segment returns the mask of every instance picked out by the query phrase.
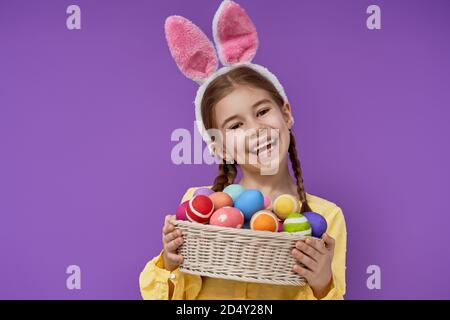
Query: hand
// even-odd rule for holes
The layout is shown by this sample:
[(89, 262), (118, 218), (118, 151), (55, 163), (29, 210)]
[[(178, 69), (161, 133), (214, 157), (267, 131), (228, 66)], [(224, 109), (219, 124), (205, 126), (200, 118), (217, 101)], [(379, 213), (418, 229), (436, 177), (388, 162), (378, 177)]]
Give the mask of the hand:
[(313, 291), (316, 298), (320, 299), (326, 296), (330, 289), (332, 282), (332, 270), (331, 265), (334, 253), (335, 244), (335, 240), (327, 234), (324, 234), (322, 238), (323, 242), (317, 239), (309, 238), (297, 241), (295, 247), (291, 253), (297, 262), (293, 267), (293, 271), (304, 277), (307, 281)]
[(169, 222), (176, 219), (174, 215), (167, 215), (165, 218), (165, 222), (162, 231), (162, 239), (164, 250), (163, 252), (164, 266), (166, 270), (171, 271), (175, 270), (183, 261), (183, 257), (177, 253), (177, 249), (183, 242), (182, 233), (180, 229), (176, 229), (174, 225)]

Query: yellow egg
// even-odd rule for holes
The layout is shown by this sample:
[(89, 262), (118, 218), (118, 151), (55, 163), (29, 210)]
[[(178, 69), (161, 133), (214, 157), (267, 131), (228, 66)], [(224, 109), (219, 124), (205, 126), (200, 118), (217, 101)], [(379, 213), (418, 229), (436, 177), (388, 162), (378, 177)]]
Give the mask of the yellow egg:
[(275, 199), (273, 203), (273, 210), (278, 217), (283, 220), (290, 214), (294, 212), (298, 212), (300, 208), (299, 207), (299, 201), (293, 196), (289, 194), (282, 194)]

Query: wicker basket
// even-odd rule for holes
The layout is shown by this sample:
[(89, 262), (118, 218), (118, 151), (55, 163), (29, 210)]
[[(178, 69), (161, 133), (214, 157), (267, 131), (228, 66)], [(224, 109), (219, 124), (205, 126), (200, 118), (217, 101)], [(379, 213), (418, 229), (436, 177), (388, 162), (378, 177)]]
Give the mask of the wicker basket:
[(229, 228), (177, 220), (173, 220), (173, 225), (182, 230), (184, 240), (178, 251), (185, 259), (179, 267), (180, 271), (191, 274), (239, 281), (281, 285), (291, 285), (302, 286), (307, 281), (292, 270), (295, 260), (292, 255), (292, 250), (295, 246), (295, 242), (306, 237), (298, 234), (283, 232), (256, 231), (248, 229)]

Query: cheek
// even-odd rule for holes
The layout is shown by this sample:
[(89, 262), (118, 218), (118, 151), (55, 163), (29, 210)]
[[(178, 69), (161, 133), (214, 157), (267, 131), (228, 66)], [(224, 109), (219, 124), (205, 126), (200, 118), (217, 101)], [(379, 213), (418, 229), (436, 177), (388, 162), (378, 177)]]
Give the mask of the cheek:
[(280, 128), (277, 128), (277, 130), (276, 134), (278, 135), (279, 143), (277, 148), (278, 156), (278, 157), (281, 161), (288, 152), (290, 141), (290, 134), (289, 129), (286, 127), (288, 126), (284, 126)]
[(286, 130), (288, 130), (287, 124), (281, 113), (282, 112), (273, 112), (273, 113), (269, 115), (263, 119), (263, 125), (272, 128), (277, 129), (281, 131)]
[(280, 151), (281, 154), (286, 153), (288, 152), (290, 141), (290, 137), (289, 130), (285, 129), (287, 130), (282, 130), (280, 139), (282, 143), (281, 142)]
[(280, 136), (283, 142), (289, 145), (290, 136), (289, 129), (287, 126), (285, 126), (280, 129)]
[(233, 135), (227, 136), (224, 132), (223, 136), (224, 138), (222, 141), (221, 145), (223, 149), (230, 157), (237, 161), (243, 157), (245, 155), (246, 151), (246, 140), (245, 135)]

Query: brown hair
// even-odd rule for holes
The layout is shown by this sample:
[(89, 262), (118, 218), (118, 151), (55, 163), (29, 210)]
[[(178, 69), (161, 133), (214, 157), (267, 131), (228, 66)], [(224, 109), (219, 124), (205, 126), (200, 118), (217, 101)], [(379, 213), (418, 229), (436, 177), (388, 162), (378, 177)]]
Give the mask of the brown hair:
[[(237, 84), (246, 85), (262, 89), (268, 92), (279, 107), (283, 106), (284, 100), (271, 81), (250, 67), (242, 66), (234, 69), (216, 78), (209, 84), (204, 93), (201, 105), (201, 114), (206, 129), (214, 128), (214, 122), (212, 109), (218, 102), (228, 94), (231, 93)], [(302, 171), (297, 152), (295, 139), (291, 130), (290, 132), (290, 142), (288, 151), (292, 167), (297, 183), (297, 192), (302, 205), (301, 212), (311, 211), (306, 199), (306, 194), (303, 185)], [(216, 176), (212, 190), (217, 191), (221, 191), (227, 186), (234, 183), (237, 173), (236, 162), (231, 163), (224, 161), (218, 167), (218, 175)]]

